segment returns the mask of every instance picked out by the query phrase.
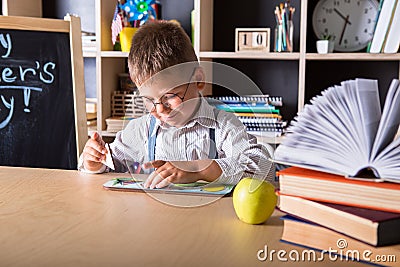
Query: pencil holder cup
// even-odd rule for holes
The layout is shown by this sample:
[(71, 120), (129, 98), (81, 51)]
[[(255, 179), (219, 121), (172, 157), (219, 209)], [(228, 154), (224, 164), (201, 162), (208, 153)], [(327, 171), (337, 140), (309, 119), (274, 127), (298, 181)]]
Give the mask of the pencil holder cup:
[(129, 52), (131, 47), (132, 39), (138, 28), (132, 27), (124, 27), (120, 33), (120, 37), (121, 49), (122, 52)]
[(286, 25), (282, 24), (277, 24), (275, 28), (274, 37), (274, 51), (277, 52), (293, 52), (293, 35), (294, 29), (293, 22), (289, 21)]

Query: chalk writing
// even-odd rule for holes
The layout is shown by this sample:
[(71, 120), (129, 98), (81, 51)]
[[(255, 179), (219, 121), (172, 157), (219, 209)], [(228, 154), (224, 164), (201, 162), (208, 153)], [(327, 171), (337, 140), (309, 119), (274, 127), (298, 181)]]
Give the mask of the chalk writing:
[(0, 34), (0, 42), (3, 48), (7, 49), (6, 54), (1, 56), (4, 58), (6, 58), (10, 55), (12, 47), (11, 39), (9, 34), (7, 34), (6, 33), (5, 38), (3, 34)]
[[(29, 103), (31, 90), (42, 92), (42, 88), (31, 87), (19, 86), (0, 86), (0, 91), (1, 89), (5, 90), (3, 89), (11, 90), (9, 89), (23, 90), (25, 109), (24, 107), (24, 112), (25, 112), (29, 113), (30, 111), (28, 107)], [(7, 102), (3, 95), (0, 95), (2, 101), (4, 105), (8, 110), (9, 108), (9, 113), (5, 119), (1, 122), (0, 123), (0, 129), (4, 128), (10, 121), (12, 117), (14, 110), (14, 99), (13, 95), (10, 99), (10, 102)], [(1, 108), (0, 111), (1, 113)]]
[(14, 106), (14, 98), (12, 97), (11, 96), (10, 103), (6, 102), (6, 101), (3, 95), (1, 95), (1, 97), (2, 101), (6, 108), (8, 108), (10, 111), (8, 115), (5, 120), (0, 123), (0, 129), (4, 128), (9, 122), (11, 119), (13, 114)]
[[(39, 87), (26, 86), (22, 85), (15, 85), (15, 84), (28, 82), (31, 80), (39, 80), (36, 82), (47, 84), (52, 84), (55, 79), (55, 75), (51, 72), (56, 69), (56, 63), (50, 61), (43, 64), (36, 60), (31, 64), (35, 67), (13, 66), (17, 61), (12, 59), (10, 56), (12, 53), (12, 40), (10, 33), (0, 35), (1, 52), (5, 52), (1, 55), (3, 61), (1, 65), (8, 65), (1, 70), (0, 71), (0, 82), (7, 85), (0, 85), (0, 90), (22, 90), (24, 99), (24, 113), (31, 113), (29, 106), (31, 95), (31, 91), (42, 92), (43, 89)], [(0, 122), (0, 129), (6, 127), (11, 121), (14, 111), (14, 95), (7, 99), (1, 94), (0, 94), (1, 100), (5, 108), (0, 109), (0, 115), (5, 112), (5, 119)], [(10, 64), (3, 64), (5, 58), (10, 60)]]
[[(6, 67), (1, 71), (0, 82), (9, 83), (13, 83), (17, 81), (21, 81), (22, 82), (27, 81), (27, 77), (29, 72), (32, 79), (38, 74), (35, 68), (25, 68), (21, 66), (18, 66), (16, 71), (9, 67)], [(51, 70), (55, 70), (56, 64), (52, 62), (48, 62), (44, 64), (41, 70), (41, 64), (37, 61), (35, 61), (35, 65), (37, 70), (39, 70), (39, 77), (40, 81), (47, 84), (51, 84), (54, 80), (54, 76), (51, 72)]]

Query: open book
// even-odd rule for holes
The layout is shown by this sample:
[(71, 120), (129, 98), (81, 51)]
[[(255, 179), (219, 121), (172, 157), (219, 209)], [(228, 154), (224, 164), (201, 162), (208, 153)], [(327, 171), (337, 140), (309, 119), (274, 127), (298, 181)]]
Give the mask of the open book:
[(381, 109), (379, 97), (378, 84), (376, 80), (362, 79), (356, 79), (343, 82), (339, 85), (327, 89), (319, 96), (314, 97), (296, 117), (291, 124), (286, 137), (275, 153), (275, 161), (287, 164), (346, 176), (359, 177), (371, 176), (384, 180), (400, 183), (400, 138), (395, 138), (400, 122), (400, 88), (398, 80), (393, 80), (388, 91), (383, 111)]

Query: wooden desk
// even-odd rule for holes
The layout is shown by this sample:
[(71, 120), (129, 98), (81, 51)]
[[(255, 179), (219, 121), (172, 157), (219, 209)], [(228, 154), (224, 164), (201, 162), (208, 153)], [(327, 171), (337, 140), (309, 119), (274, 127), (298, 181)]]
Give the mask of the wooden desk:
[[(297, 250), (301, 252), (301, 248), (283, 243), (279, 241), (282, 231), (281, 213), (276, 211), (265, 225), (248, 225), (238, 220), (234, 212), (231, 197), (225, 197), (211, 204), (195, 208), (180, 208), (164, 204), (143, 193), (109, 191), (102, 188), (102, 184), (113, 177), (122, 177), (118, 174), (88, 175), (77, 171), (0, 167), (0, 266), (49, 266), (53, 267), (70, 266), (74, 267), (129, 266), (207, 266), (260, 266), (303, 265), (306, 263), (281, 262), (275, 257), (272, 262), (268, 261), (261, 262), (257, 258), (257, 252), (267, 245), (269, 250)], [(328, 262), (323, 266), (364, 266), (364, 264), (353, 262)], [(321, 262), (307, 262), (307, 266), (322, 266)], [(171, 196), (179, 199), (184, 196)], [(194, 197), (199, 201), (203, 197)], [(191, 198), (187, 201), (197, 201)]]

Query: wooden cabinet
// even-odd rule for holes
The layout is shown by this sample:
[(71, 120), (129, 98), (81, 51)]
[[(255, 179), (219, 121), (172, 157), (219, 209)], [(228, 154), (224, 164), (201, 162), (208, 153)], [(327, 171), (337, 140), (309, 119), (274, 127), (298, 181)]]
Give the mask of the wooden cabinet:
[(98, 102), (97, 119), (97, 130), (105, 136), (116, 135), (105, 132), (106, 126), (105, 119), (111, 116), (111, 97), (113, 92), (118, 89), (118, 74), (121, 73), (126, 72), (128, 52), (113, 51), (113, 46), (111, 40), (111, 24), (113, 17), (113, 10), (115, 10), (116, 1), (110, 0), (95, 0), (95, 26), (97, 41), (96, 54), (95, 52), (96, 62), (96, 89)]

